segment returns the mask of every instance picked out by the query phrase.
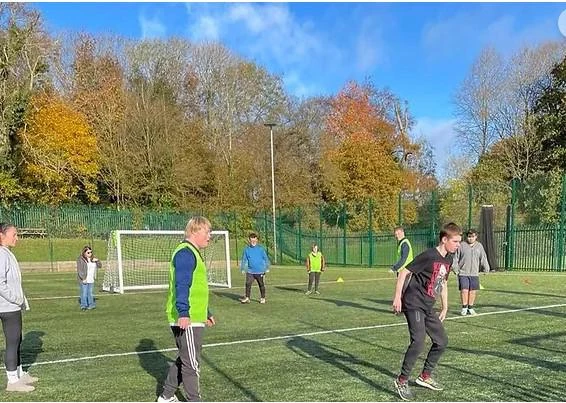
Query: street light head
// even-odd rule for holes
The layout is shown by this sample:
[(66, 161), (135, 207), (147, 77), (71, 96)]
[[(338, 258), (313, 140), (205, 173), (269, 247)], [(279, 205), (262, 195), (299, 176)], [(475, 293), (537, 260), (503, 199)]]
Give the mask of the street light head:
[(271, 128), (278, 125), (276, 124), (278, 123), (264, 123), (264, 126), (270, 127)]

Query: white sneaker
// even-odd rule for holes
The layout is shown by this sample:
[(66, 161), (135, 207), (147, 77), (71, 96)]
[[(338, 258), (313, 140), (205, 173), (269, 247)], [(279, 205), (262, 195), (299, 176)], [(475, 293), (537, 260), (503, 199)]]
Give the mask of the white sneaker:
[(27, 384), (30, 384), (34, 383), (38, 381), (38, 378), (36, 377), (31, 376), (28, 372), (23, 372), (21, 376), (20, 375), (20, 380)]
[(309, 295), (313, 292), (311, 290), (307, 290), (305, 293), (305, 295)]
[(462, 308), (461, 312), (461, 316), (466, 316), (468, 313), (468, 308)]
[(177, 402), (180, 400), (175, 396), (177, 395), (174, 395), (170, 398), (168, 399), (160, 395), (157, 400), (157, 402)]
[(6, 387), (6, 391), (11, 392), (30, 392), (36, 389), (34, 388), (36, 387), (27, 384), (20, 379), (16, 382), (10, 383), (8, 383)]
[(470, 308), (468, 310), (469, 315), (477, 315), (477, 312), (474, 310), (476, 309)]
[(259, 304), (260, 303), (261, 304), (265, 304), (266, 303), (266, 299), (264, 298), (260, 298)]

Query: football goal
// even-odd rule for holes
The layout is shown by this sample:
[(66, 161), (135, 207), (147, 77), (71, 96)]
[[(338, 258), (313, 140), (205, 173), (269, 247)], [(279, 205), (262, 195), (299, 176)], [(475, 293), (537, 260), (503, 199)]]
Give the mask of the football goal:
[[(159, 289), (168, 287), (169, 266), (174, 248), (184, 239), (184, 231), (121, 230), (111, 232), (109, 237), (103, 285), (103, 291), (122, 293), (127, 290), (146, 289)], [(229, 244), (229, 236), (228, 231), (212, 231), (209, 246), (201, 251), (208, 270), (208, 285), (231, 288)]]

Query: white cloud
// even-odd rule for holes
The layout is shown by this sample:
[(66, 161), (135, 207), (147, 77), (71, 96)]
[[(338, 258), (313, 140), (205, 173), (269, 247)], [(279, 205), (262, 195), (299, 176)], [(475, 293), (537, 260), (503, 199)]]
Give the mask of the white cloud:
[(435, 119), (426, 117), (416, 118), (416, 123), (413, 132), (415, 137), (425, 137), (433, 147), (434, 151), (434, 157), (436, 161), (437, 171), (439, 177), (445, 176), (446, 163), (448, 162), (449, 157), (456, 155), (455, 144), (456, 146), (456, 132), (454, 128), (456, 119)]
[(303, 80), (301, 78), (300, 74), (296, 71), (292, 71), (285, 73), (282, 77), (286, 87), (296, 96), (300, 98), (313, 96), (318, 95), (323, 91), (317, 86), (313, 84), (308, 84)]
[(327, 38), (325, 33), (318, 31), (310, 20), (301, 21), (290, 10), (288, 5), (279, 3), (267, 4), (246, 3), (210, 4), (192, 3), (187, 9), (189, 16), (189, 35), (194, 40), (214, 40), (221, 41), (243, 56), (268, 67), (273, 72), (282, 74), (286, 83), (296, 96), (313, 95), (316, 87), (312, 84), (305, 84), (307, 72), (321, 71), (341, 65), (342, 54), (334, 42)]
[(146, 17), (142, 12), (138, 17), (138, 19), (142, 33), (142, 39), (161, 38), (165, 37), (166, 33), (166, 27), (164, 23), (160, 21), (157, 17)]
[(385, 43), (383, 39), (383, 34), (380, 23), (373, 18), (366, 17), (362, 20), (359, 33), (356, 42), (356, 64), (359, 71), (364, 72), (371, 72), (378, 64), (382, 64), (385, 60)]
[(467, 50), (474, 54), (480, 49), (486, 46), (492, 46), (507, 55), (516, 51), (522, 46), (536, 44), (549, 39), (553, 35), (559, 38), (556, 19), (551, 17), (535, 19), (529, 24), (523, 25), (518, 22), (515, 16), (508, 14), (493, 18), (483, 8), (466, 12), (455, 13), (450, 16), (424, 25), (421, 37), (421, 43), (424, 48), (429, 60), (460, 55)]
[(196, 40), (218, 40), (220, 37), (220, 29), (219, 24), (217, 20), (210, 16), (200, 16), (196, 23), (191, 27), (191, 37)]

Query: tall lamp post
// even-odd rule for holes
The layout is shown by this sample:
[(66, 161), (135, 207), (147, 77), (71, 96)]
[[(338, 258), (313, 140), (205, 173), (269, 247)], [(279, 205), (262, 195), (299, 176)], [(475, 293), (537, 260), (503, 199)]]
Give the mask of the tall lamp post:
[(277, 263), (277, 248), (276, 227), (276, 222), (275, 199), (274, 174), (274, 157), (273, 134), (273, 127), (278, 125), (274, 123), (265, 123), (264, 126), (270, 127), (270, 143), (271, 165), (271, 170), (272, 204), (273, 239), (274, 249), (274, 263)]

